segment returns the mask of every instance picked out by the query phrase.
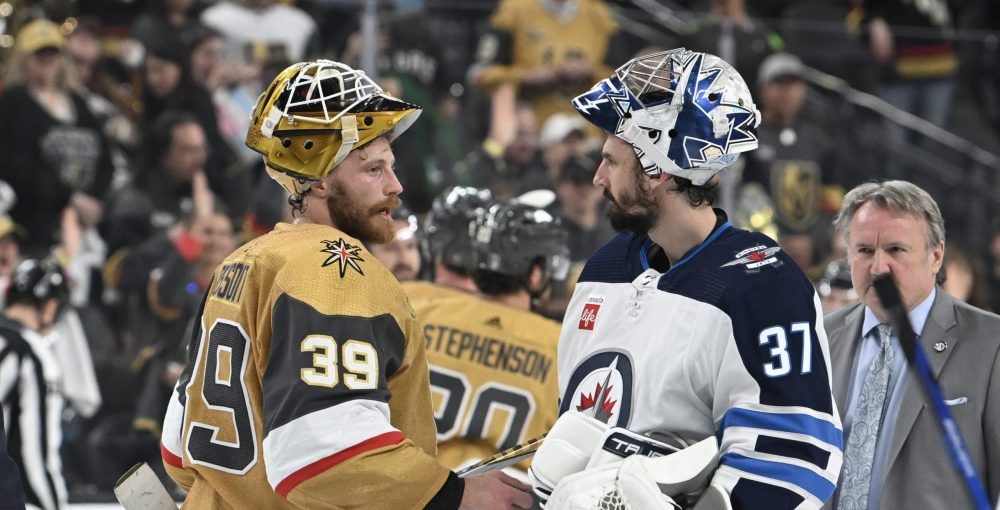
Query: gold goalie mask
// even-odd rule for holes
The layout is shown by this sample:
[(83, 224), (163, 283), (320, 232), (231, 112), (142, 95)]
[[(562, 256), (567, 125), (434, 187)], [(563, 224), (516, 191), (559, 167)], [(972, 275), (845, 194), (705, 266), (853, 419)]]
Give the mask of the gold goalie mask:
[(422, 108), (388, 95), (361, 70), (356, 70), (342, 63), (326, 60), (316, 60), (291, 65), (279, 74), (260, 97), (252, 114), (250, 127), (246, 137), (246, 145), (263, 156), (268, 173), (294, 197), (302, 195), (313, 182), (322, 179), (354, 149), (362, 147), (384, 134), (392, 141), (409, 127), (419, 115)]

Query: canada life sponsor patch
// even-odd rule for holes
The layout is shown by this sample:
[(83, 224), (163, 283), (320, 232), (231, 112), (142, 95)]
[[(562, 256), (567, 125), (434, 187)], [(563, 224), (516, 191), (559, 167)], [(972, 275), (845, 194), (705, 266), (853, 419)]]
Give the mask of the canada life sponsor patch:
[(720, 267), (727, 267), (739, 265), (743, 265), (746, 269), (754, 269), (777, 262), (776, 254), (780, 251), (780, 246), (768, 247), (764, 245), (761, 245), (743, 250), (737, 253), (734, 260), (724, 264)]
[(594, 329), (599, 311), (604, 301), (604, 296), (590, 296), (584, 306), (579, 321), (578, 329), (591, 331)]

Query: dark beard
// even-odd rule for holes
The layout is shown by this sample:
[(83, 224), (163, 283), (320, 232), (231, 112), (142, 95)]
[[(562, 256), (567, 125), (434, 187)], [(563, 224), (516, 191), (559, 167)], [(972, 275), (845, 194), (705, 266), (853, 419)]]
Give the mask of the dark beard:
[(341, 186), (335, 183), (326, 203), (333, 224), (336, 228), (366, 244), (384, 244), (392, 241), (395, 236), (395, 225), (393, 221), (379, 221), (376, 216), (380, 209), (386, 208), (391, 212), (399, 206), (400, 200), (394, 196), (371, 207), (365, 207), (352, 198)]
[(653, 227), (657, 218), (657, 212), (655, 201), (638, 193), (633, 196), (627, 195), (623, 196), (621, 202), (613, 197), (610, 191), (606, 188), (603, 193), (605, 198), (611, 203), (606, 214), (612, 227), (619, 232), (627, 231), (636, 234), (645, 234)]

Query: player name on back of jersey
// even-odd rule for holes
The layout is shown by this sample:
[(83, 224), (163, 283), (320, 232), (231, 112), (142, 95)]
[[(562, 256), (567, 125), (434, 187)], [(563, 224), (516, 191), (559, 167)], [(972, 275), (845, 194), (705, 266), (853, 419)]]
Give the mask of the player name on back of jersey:
[(426, 324), (423, 329), (427, 350), (440, 352), (455, 358), (468, 360), (490, 368), (497, 369), (535, 379), (544, 383), (552, 370), (552, 358), (536, 350), (517, 345), (513, 345), (498, 339), (442, 325)]
[(247, 274), (250, 268), (248, 264), (237, 262), (222, 265), (219, 276), (211, 295), (218, 298), (235, 303), (239, 302)]

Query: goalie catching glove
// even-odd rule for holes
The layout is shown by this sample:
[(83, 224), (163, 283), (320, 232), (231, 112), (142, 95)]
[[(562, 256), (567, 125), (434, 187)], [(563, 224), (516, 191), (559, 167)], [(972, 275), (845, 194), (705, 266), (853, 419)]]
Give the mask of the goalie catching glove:
[[(718, 461), (718, 448), (715, 438), (711, 437), (683, 450), (629, 430), (617, 427), (608, 428), (605, 424), (585, 414), (571, 411), (561, 416), (536, 454), (529, 473), (534, 492), (547, 510), (582, 509), (637, 509), (670, 510), (682, 508), (670, 497), (685, 494), (697, 494), (706, 487)], [(723, 509), (726, 505), (698, 506), (707, 510)], [(723, 494), (721, 500), (727, 502), (728, 498)]]

